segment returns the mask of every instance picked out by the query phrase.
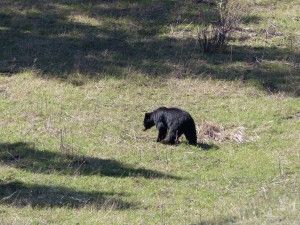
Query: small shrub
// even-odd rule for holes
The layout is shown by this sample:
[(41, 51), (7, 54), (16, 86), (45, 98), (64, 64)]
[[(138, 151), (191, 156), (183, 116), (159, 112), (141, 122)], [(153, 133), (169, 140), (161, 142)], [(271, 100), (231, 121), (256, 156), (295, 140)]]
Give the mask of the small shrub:
[(232, 0), (220, 0), (216, 6), (215, 11), (216, 17), (216, 21), (211, 21), (205, 24), (203, 29), (198, 32), (198, 38), (201, 48), (204, 53), (211, 53), (222, 50), (227, 46), (230, 35), (236, 26), (240, 21), (243, 15), (242, 10), (242, 5)]

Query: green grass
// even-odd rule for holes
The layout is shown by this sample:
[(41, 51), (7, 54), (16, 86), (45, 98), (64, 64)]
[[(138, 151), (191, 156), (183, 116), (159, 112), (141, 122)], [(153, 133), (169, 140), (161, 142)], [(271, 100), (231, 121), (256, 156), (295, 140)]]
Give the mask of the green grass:
[[(299, 110), (299, 30), (297, 10), (300, 6), (294, 1), (254, 1), (249, 7), (253, 10), (245, 18), (231, 40), (228, 49), (222, 53), (204, 55), (196, 42), (197, 23), (201, 22), (197, 16), (197, 9), (207, 6), (186, 1), (66, 1), (3, 0), (0, 6), (0, 224), (247, 224), (297, 224), (300, 219), (299, 210), (300, 139)], [(156, 129), (142, 132), (143, 114), (163, 105), (180, 107), (190, 112), (197, 124), (199, 145), (195, 147), (187, 145), (183, 137), (179, 146), (169, 146), (155, 142), (157, 133)], [(213, 126), (220, 130), (216, 137), (204, 131), (206, 125), (211, 130)], [(236, 142), (233, 135), (240, 135), (242, 141)], [(242, 134), (237, 133), (239, 129), (245, 130)]]

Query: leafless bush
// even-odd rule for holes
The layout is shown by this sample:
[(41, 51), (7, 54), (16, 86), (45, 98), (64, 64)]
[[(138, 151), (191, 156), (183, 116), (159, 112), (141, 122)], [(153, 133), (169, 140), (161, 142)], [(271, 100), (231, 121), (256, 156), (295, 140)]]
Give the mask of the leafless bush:
[[(211, 53), (222, 50), (223, 48), (227, 46), (230, 35), (241, 19), (243, 14), (243, 8), (241, 4), (236, 2), (232, 0), (220, 0), (216, 6), (215, 11), (216, 9), (216, 20), (205, 24), (203, 29), (198, 31), (198, 39), (201, 47), (204, 53)], [(205, 18), (206, 21), (211, 18)]]

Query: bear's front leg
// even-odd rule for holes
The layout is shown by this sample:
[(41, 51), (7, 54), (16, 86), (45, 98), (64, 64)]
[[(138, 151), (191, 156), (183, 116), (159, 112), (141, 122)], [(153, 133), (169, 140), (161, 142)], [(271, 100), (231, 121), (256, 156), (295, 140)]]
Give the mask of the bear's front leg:
[(158, 131), (158, 135), (157, 142), (159, 142), (163, 141), (166, 137), (167, 133), (167, 129), (164, 125), (163, 123), (159, 123), (157, 126)]
[(168, 143), (172, 145), (174, 145), (177, 140), (178, 140), (177, 133), (176, 131), (172, 130), (170, 130), (169, 134)]

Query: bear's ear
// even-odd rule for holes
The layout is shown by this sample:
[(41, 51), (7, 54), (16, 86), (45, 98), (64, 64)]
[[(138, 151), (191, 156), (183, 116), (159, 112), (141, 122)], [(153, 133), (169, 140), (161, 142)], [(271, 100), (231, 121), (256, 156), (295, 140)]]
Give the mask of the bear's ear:
[(150, 118), (150, 113), (145, 113), (145, 118), (148, 118), (146, 119)]

